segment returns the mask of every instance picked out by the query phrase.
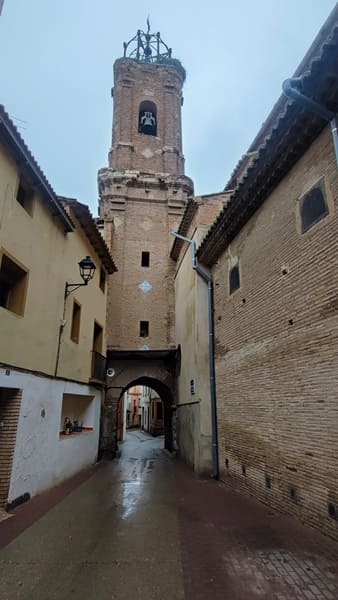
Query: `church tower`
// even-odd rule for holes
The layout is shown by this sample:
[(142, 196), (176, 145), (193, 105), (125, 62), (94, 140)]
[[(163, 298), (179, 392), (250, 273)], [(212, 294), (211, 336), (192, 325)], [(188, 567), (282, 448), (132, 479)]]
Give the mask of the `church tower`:
[(112, 143), (109, 155), (109, 166), (100, 170), (98, 176), (100, 218), (104, 225), (104, 236), (113, 254), (118, 267), (118, 272), (111, 283), (107, 321), (108, 348), (114, 351), (164, 350), (174, 348), (174, 266), (169, 256), (173, 239), (169, 232), (178, 226), (188, 197), (193, 194), (193, 183), (184, 173), (184, 159), (182, 148), (181, 107), (183, 103), (182, 89), (186, 73), (180, 62), (172, 57), (172, 52), (162, 40), (159, 33), (151, 34), (149, 23), (147, 33), (139, 30), (134, 38), (124, 45), (124, 56), (114, 63), (114, 86), (112, 93), (114, 100)]

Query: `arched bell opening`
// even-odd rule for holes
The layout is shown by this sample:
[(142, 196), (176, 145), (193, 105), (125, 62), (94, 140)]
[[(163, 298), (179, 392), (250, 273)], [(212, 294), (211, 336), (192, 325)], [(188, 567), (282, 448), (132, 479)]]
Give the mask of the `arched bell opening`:
[(138, 132), (146, 135), (157, 136), (157, 108), (154, 102), (148, 101), (144, 101), (140, 103), (139, 111), (138, 128)]

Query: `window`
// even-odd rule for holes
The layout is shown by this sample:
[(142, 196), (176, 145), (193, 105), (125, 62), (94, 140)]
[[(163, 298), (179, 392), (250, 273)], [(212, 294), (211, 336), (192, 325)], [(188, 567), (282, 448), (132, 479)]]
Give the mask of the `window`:
[(153, 102), (145, 101), (140, 104), (139, 111), (139, 116), (138, 131), (143, 134), (155, 136), (157, 135), (157, 110), (156, 106)]
[(100, 275), (99, 286), (103, 293), (104, 291), (105, 293), (106, 279), (106, 273), (105, 271), (101, 266), (100, 271)]
[(33, 211), (33, 207), (34, 193), (33, 189), (31, 188), (21, 179), (19, 185), (16, 198), (19, 204), (25, 209), (28, 214), (32, 215)]
[(0, 306), (1, 306), (19, 315), (23, 315), (24, 311), (28, 278), (28, 272), (8, 256), (3, 254), (1, 259), (0, 276)]
[(71, 333), (70, 337), (73, 342), (78, 343), (79, 341), (80, 322), (81, 314), (81, 307), (74, 299), (71, 327)]
[(103, 341), (103, 329), (95, 320), (94, 324), (93, 343), (93, 351), (95, 352), (102, 353)]
[(230, 295), (236, 291), (240, 286), (240, 282), (239, 265), (235, 265), (230, 271), (229, 276), (229, 291)]
[(142, 337), (148, 337), (149, 335), (149, 322), (147, 321), (140, 321), (140, 331), (139, 336)]
[(329, 214), (328, 206), (326, 200), (323, 180), (300, 199), (301, 232), (304, 233), (327, 215)]
[(141, 266), (144, 267), (149, 267), (150, 263), (150, 253), (146, 251), (142, 251), (141, 260)]

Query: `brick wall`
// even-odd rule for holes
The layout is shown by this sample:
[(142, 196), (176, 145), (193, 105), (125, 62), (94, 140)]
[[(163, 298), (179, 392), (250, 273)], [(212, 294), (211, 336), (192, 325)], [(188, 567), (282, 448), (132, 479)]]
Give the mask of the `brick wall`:
[[(104, 235), (118, 268), (118, 272), (112, 280), (109, 289), (107, 324), (107, 339), (109, 347), (117, 349), (164, 349), (174, 344), (174, 264), (168, 255), (173, 239), (169, 232), (178, 226), (187, 198), (193, 191), (192, 181), (184, 175), (181, 126), (182, 77), (174, 66), (141, 63), (128, 59), (118, 59), (114, 66), (114, 104), (113, 137), (108, 168), (99, 170), (100, 215), (104, 222)], [(138, 131), (139, 109), (142, 102), (155, 102), (157, 109), (157, 136), (146, 135)], [(141, 267), (141, 252), (150, 252), (150, 267)], [(149, 322), (149, 336), (140, 337), (140, 321)]]
[[(139, 63), (130, 59), (118, 59), (114, 65), (114, 114), (112, 148), (110, 154), (110, 166), (115, 169), (130, 169), (155, 173), (159, 172), (175, 174), (184, 174), (184, 158), (182, 152), (181, 113), (182, 89), (183, 79), (174, 66)], [(157, 110), (157, 136), (141, 134), (138, 131), (140, 103), (144, 101), (155, 103)]]
[(17, 429), (21, 402), (22, 390), (18, 389), (0, 388), (0, 507), (5, 507), (7, 503), (11, 475), (11, 471), (14, 452)]
[[(171, 214), (166, 201), (162, 201), (155, 192), (151, 192), (146, 199), (127, 198), (122, 210), (117, 209), (111, 204), (109, 210), (109, 217), (105, 221), (107, 229), (107, 243), (112, 221), (114, 225), (114, 233), (110, 240), (110, 248), (119, 270), (110, 283), (108, 304), (107, 341), (109, 347), (125, 349), (139, 349), (145, 344), (152, 349), (163, 349), (174, 343), (174, 288), (173, 283), (174, 265), (169, 256), (169, 250), (172, 239), (169, 232), (178, 223), (182, 209)], [(145, 338), (140, 337), (140, 321), (149, 321), (149, 336)], [(150, 267), (143, 267), (141, 263), (142, 250), (150, 253)], [(142, 289), (138, 286), (145, 282), (150, 289)]]
[[(338, 179), (330, 132), (327, 128), (317, 139), (237, 236), (214, 267), (215, 291), (216, 368), (221, 477), (234, 487), (242, 490), (283, 511), (296, 515), (306, 522), (338, 538), (337, 521), (328, 516), (328, 503), (338, 503), (337, 457), (338, 449), (338, 368), (338, 277), (337, 258), (338, 244), (337, 227)], [(298, 199), (316, 183), (324, 176), (330, 214), (305, 233), (300, 233)], [(229, 296), (229, 269), (239, 260), (241, 284), (236, 292)]]

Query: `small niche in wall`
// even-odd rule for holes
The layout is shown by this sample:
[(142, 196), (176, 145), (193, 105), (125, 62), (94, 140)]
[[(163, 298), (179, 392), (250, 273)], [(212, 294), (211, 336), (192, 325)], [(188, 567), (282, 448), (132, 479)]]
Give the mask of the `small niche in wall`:
[(93, 395), (83, 395), (63, 393), (60, 429), (60, 439), (72, 435), (86, 433), (93, 431), (95, 419), (95, 401)]
[(141, 256), (141, 266), (144, 267), (149, 267), (150, 265), (150, 253), (147, 251), (142, 251)]
[(140, 321), (139, 326), (139, 336), (142, 337), (148, 337), (149, 335), (149, 322), (147, 321)]
[(242, 474), (245, 478), (246, 476), (246, 466), (244, 465), (242, 465)]
[(272, 487), (272, 481), (271, 476), (267, 475), (265, 475), (265, 486), (267, 489), (271, 489)]
[(328, 513), (329, 517), (333, 519), (338, 520), (338, 505), (330, 501), (329, 503), (328, 501)]
[(297, 501), (298, 498), (297, 491), (296, 487), (294, 485), (290, 485), (289, 488), (289, 496), (291, 500), (296, 501)]
[(225, 466), (228, 470), (229, 466), (229, 460), (227, 457), (225, 460)]

